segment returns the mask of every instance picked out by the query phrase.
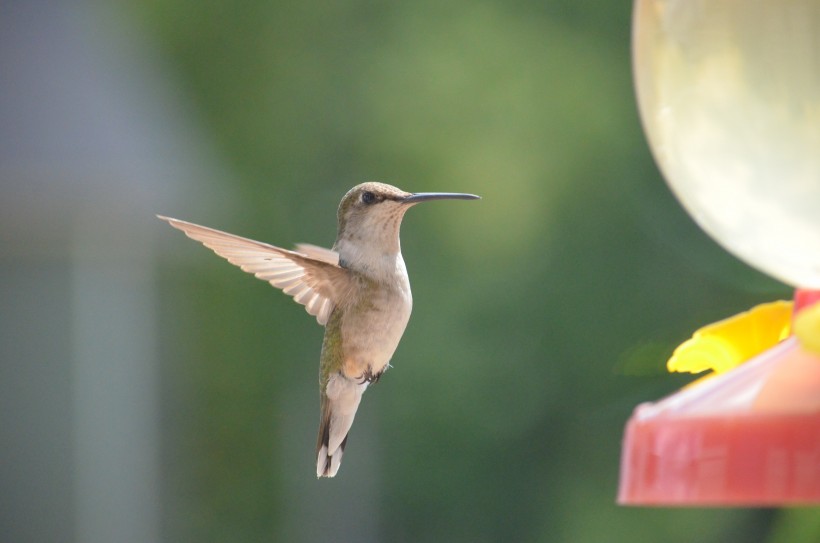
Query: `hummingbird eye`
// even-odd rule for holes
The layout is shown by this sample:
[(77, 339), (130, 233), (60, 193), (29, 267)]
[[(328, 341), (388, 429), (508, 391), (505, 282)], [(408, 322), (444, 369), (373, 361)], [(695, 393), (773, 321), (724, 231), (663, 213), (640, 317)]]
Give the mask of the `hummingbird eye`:
[(362, 193), (361, 200), (364, 204), (368, 205), (373, 204), (377, 200), (376, 196), (373, 192), (369, 191), (364, 191), (366, 192)]

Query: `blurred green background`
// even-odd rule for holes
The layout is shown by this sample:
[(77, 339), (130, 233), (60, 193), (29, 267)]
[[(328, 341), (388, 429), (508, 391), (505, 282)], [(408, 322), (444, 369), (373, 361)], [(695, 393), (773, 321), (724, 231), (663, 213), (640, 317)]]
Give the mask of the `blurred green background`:
[[(13, 73), (43, 73), (4, 98), (9, 148), (29, 150), (4, 169), (2, 369), (5, 511), (0, 514), (6, 541), (357, 541), (742, 542), (817, 541), (813, 510), (714, 510), (625, 508), (615, 505), (622, 427), (635, 406), (675, 390), (688, 379), (664, 374), (665, 358), (693, 329), (761, 302), (790, 296), (790, 290), (733, 259), (697, 229), (668, 191), (645, 144), (634, 102), (630, 61), (630, 2), (592, 0), (377, 3), (369, 2), (154, 0), (121, 4), (10, 2), (6, 26), (32, 24), (49, 46), (7, 48), (4, 64)], [(337, 203), (348, 188), (365, 180), (381, 180), (411, 191), (455, 191), (481, 194), (481, 202), (440, 202), (414, 208), (405, 219), (401, 241), (414, 292), (414, 313), (388, 374), (364, 396), (339, 477), (316, 481), (314, 449), (318, 414), (317, 372), (322, 328), (286, 296), (226, 263), (152, 217), (158, 212), (287, 247), (296, 242), (333, 244)], [(109, 364), (137, 353), (133, 365), (146, 372), (112, 374), (125, 392), (116, 394), (103, 377)], [(64, 91), (73, 73), (100, 92)], [(72, 49), (60, 47), (60, 37), (81, 45), (79, 56), (45, 62)], [(46, 133), (67, 134), (54, 149), (39, 144)], [(140, 413), (141, 439), (124, 425)], [(92, 113), (70, 117), (75, 99)], [(85, 306), (97, 295), (106, 312)], [(138, 380), (147, 392), (128, 400)], [(127, 307), (137, 307), (132, 320), (122, 318)], [(6, 41), (30, 39), (21, 30)], [(109, 425), (104, 443), (93, 436)]]

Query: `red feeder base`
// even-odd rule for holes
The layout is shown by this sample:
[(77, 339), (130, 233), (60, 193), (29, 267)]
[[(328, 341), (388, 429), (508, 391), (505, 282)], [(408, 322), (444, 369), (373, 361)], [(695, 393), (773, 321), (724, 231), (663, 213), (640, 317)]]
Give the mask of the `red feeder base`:
[(803, 351), (793, 337), (733, 370), (697, 383), (656, 403), (639, 405), (627, 425), (623, 448), (618, 503), (629, 505), (686, 506), (765, 506), (820, 503), (820, 356)]

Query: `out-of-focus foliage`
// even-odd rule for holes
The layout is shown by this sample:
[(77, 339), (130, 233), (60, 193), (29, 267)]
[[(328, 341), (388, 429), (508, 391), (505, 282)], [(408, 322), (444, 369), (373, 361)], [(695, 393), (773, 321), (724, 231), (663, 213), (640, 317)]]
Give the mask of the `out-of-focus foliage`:
[[(314, 481), (313, 450), (318, 415), (317, 366), (322, 331), (304, 311), (282, 295), (168, 230), (177, 257), (164, 263), (165, 351), (170, 364), (165, 394), (167, 494), (166, 525), (170, 540), (211, 541), (415, 541), (686, 542), (765, 541), (773, 515), (767, 511), (629, 509), (614, 505), (622, 427), (635, 404), (660, 397), (686, 380), (663, 372), (670, 350), (699, 326), (770, 299), (790, 295), (787, 289), (734, 261), (696, 228), (664, 186), (644, 141), (633, 101), (629, 49), (630, 3), (604, 1), (360, 2), (151, 0), (128, 8), (155, 39), (234, 176), (230, 188), (201, 184), (179, 217), (281, 245), (302, 241), (330, 245), (335, 231), (335, 205), (350, 185), (376, 178), (412, 191), (464, 191), (483, 195), (480, 202), (437, 202), (413, 209), (404, 220), (402, 243), (414, 290), (415, 311), (389, 373), (365, 395), (338, 478)], [(211, 192), (232, 194), (224, 209), (204, 203)]]

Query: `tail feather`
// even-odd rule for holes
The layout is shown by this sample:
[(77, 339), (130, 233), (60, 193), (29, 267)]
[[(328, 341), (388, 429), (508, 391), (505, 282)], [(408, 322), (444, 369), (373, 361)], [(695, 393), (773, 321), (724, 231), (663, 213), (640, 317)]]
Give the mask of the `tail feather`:
[(361, 383), (347, 378), (338, 373), (331, 376), (326, 386), (321, 393), (321, 416), (317, 442), (317, 477), (334, 477), (338, 471), (351, 427), (363, 393), (367, 387), (367, 383)]

